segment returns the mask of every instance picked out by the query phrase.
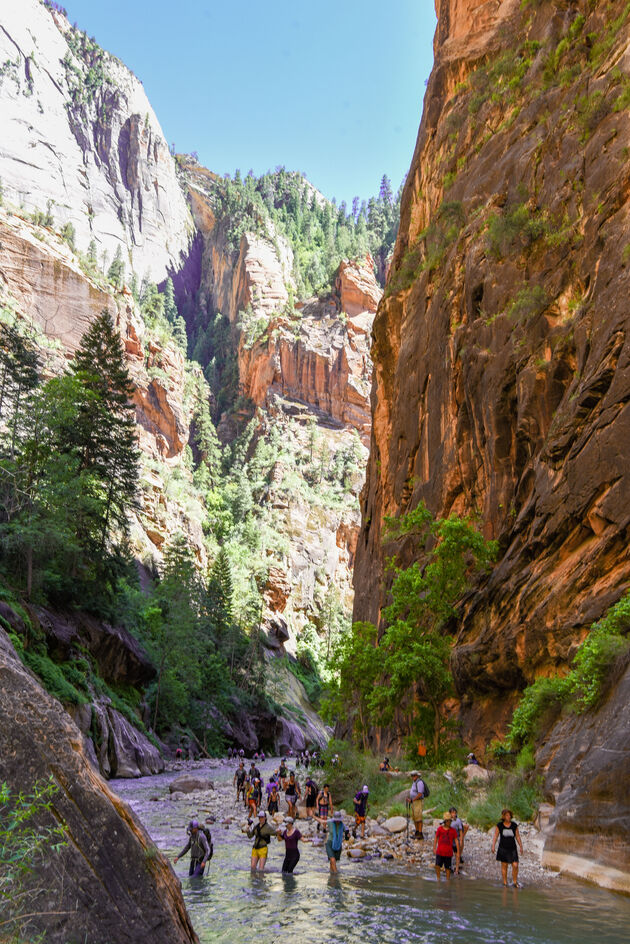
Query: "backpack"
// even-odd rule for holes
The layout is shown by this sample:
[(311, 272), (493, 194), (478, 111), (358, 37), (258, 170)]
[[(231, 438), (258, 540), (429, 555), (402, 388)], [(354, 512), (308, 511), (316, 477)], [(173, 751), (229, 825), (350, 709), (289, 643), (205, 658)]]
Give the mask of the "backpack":
[(428, 783), (422, 779), (423, 787), (423, 798), (428, 798), (430, 795), (430, 791)]
[(208, 844), (209, 848), (208, 861), (213, 857), (213, 845), (211, 831), (207, 825), (200, 825), (200, 831), (203, 832), (206, 837)]

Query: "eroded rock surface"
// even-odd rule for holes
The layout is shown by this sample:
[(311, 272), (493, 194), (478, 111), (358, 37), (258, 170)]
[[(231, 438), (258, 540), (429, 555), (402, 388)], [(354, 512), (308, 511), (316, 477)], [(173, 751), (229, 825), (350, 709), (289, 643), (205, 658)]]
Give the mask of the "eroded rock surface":
[[(588, 627), (630, 584), (630, 561), (626, 552), (630, 514), (630, 370), (627, 236), (629, 211), (629, 167), (624, 149), (630, 136), (629, 113), (616, 102), (629, 81), (628, 22), (612, 33), (606, 24), (623, 11), (621, 3), (559, 6), (546, 2), (524, 9), (514, 0), (499, 5), (443, 2), (439, 2), (434, 61), (416, 148), (403, 196), (400, 229), (387, 289), (374, 324), (373, 432), (355, 574), (355, 618), (377, 621), (384, 601), (384, 562), (395, 546), (382, 544), (382, 516), (403, 513), (424, 500), (435, 515), (478, 515), (487, 538), (499, 539), (500, 555), (491, 577), (467, 599), (453, 657), (465, 740), (480, 750), (503, 731), (518, 692), (539, 674), (550, 674), (570, 662)], [(398, 546), (404, 562), (411, 560), (411, 546)], [(607, 37), (593, 54), (591, 37)], [(581, 110), (586, 100), (593, 104), (586, 118)]]
[(0, 140), (0, 173), (6, 198), (29, 211), (45, 211), (48, 200), (57, 225), (73, 223), (78, 248), (85, 252), (91, 239), (96, 241), (100, 257), (105, 251), (111, 260), (118, 246), (137, 271), (161, 281), (168, 268), (178, 267), (188, 250), (192, 234), (192, 221), (163, 132), (139, 80), (118, 59), (102, 50), (69, 24), (65, 16), (50, 12), (37, 0), (24, 0), (4, 6), (0, 34), (0, 60), (3, 64), (0, 101), (2, 136)]
[(56, 855), (48, 856), (33, 876), (32, 910), (43, 913), (31, 919), (31, 930), (43, 932), (50, 944), (101, 944), (105, 927), (108, 940), (120, 944), (144, 942), (175, 944), (198, 941), (185, 909), (178, 881), (165, 857), (159, 852), (123, 802), (116, 797), (94, 771), (83, 752), (81, 733), (59, 703), (45, 692), (20, 661), (4, 630), (0, 628), (0, 709), (3, 719), (11, 718), (11, 724), (0, 724), (0, 780), (7, 782), (11, 792), (30, 792), (36, 783), (51, 778), (58, 788), (52, 802), (51, 824), (63, 824), (68, 844)]

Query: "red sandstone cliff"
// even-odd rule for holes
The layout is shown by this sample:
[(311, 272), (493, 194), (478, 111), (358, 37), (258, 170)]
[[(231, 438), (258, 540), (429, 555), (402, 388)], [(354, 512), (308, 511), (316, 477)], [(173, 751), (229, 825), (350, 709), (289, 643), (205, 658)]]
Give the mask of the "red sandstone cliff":
[(439, 2), (434, 67), (427, 90), (421, 127), (403, 199), (400, 230), (388, 286), (374, 324), (373, 432), (355, 577), (355, 618), (377, 620), (383, 601), (383, 559), (393, 548), (380, 545), (382, 516), (406, 511), (424, 499), (435, 514), (479, 514), (487, 537), (498, 538), (502, 555), (491, 577), (466, 604), (453, 658), (465, 737), (481, 743), (502, 732), (516, 693), (527, 681), (567, 664), (588, 627), (628, 586), (630, 384), (628, 219), (630, 211), (628, 14), (622, 3), (543, 3), (523, 8), (516, 0), (499, 4)]

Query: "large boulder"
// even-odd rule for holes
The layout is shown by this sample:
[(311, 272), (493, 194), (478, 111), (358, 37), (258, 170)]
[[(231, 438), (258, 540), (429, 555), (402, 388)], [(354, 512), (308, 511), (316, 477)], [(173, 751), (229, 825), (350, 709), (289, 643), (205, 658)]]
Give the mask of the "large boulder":
[(387, 819), (383, 825), (385, 829), (387, 829), (389, 833), (399, 833), (403, 831), (407, 828), (408, 820), (402, 816), (394, 816)]
[(169, 790), (171, 794), (178, 792), (186, 794), (196, 792), (205, 792), (214, 788), (212, 781), (204, 778), (200, 778), (185, 774), (175, 779), (169, 786)]
[(6, 781), (10, 791), (30, 793), (36, 784), (50, 779), (57, 787), (49, 813), (39, 825), (63, 825), (68, 841), (58, 854), (50, 854), (31, 877), (39, 891), (29, 932), (44, 936), (48, 944), (153, 944), (187, 944), (198, 942), (186, 911), (178, 881), (166, 858), (160, 853), (127, 807), (94, 771), (84, 753), (81, 733), (58, 701), (47, 694), (32, 674), (24, 667), (4, 630), (0, 628), (0, 717), (0, 781)]

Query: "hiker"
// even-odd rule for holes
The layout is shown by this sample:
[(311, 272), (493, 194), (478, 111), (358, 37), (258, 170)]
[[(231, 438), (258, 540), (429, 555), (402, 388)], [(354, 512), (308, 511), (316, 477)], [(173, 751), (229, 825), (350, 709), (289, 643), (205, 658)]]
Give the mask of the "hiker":
[(279, 796), (275, 782), (271, 791), (268, 798), (267, 812), (271, 815), (279, 812)]
[(297, 813), (297, 799), (301, 797), (301, 792), (299, 784), (296, 780), (294, 771), (291, 771), (289, 777), (289, 781), (285, 790), (285, 796), (288, 806), (288, 814), (294, 818), (298, 818)]
[(248, 780), (246, 783), (246, 790), (245, 794), (246, 798), (246, 806), (248, 810), (248, 815), (253, 818), (256, 817), (258, 809), (256, 787), (255, 782)]
[(507, 878), (508, 864), (512, 864), (512, 880), (514, 887), (518, 887), (518, 877), (519, 861), (517, 847), (517, 842), (522, 856), (523, 847), (517, 823), (513, 821), (512, 811), (508, 809), (503, 809), (501, 815), (501, 821), (497, 823), (493, 836), (491, 850), (494, 854), (498, 838), (499, 841), (495, 859), (501, 863), (503, 885), (507, 886)]
[(365, 784), (360, 791), (359, 790), (353, 799), (355, 811), (355, 827), (353, 830), (353, 835), (356, 839), (356, 831), (359, 826), (361, 827), (361, 838), (365, 837), (365, 824), (368, 805), (369, 788)]
[(198, 820), (194, 819), (189, 824), (188, 830), (189, 834), (188, 842), (184, 848), (174, 860), (175, 863), (190, 850), (191, 858), (190, 857), (189, 876), (203, 877), (204, 870), (206, 863), (211, 857), (212, 853), (208, 839), (205, 832), (201, 829)]
[(458, 815), (457, 809), (455, 807), (451, 807), (449, 811), (452, 815), (452, 826), (458, 833), (460, 852), (459, 862), (460, 866), (464, 861), (463, 856), (464, 840), (465, 836), (469, 829), (469, 825), (464, 823)]
[(389, 771), (391, 768), (389, 760), (386, 756), (383, 761), (379, 764), (379, 770), (382, 771)]
[(264, 763), (265, 761), (265, 755), (264, 751), (261, 751), (260, 758), (261, 763)]
[(333, 815), (333, 803), (328, 784), (326, 783), (318, 794), (316, 800), (318, 815), (314, 817), (317, 822), (317, 831), (319, 831), (322, 824), (326, 832), (328, 818)]
[[(252, 848), (251, 861), (251, 867), (252, 871), (264, 871), (268, 850), (269, 841), (273, 837), (275, 833), (271, 826), (267, 823), (266, 814), (262, 809), (258, 814), (258, 822), (250, 827), (247, 833), (249, 839), (254, 838), (254, 844)], [(253, 820), (249, 820), (251, 825)]]
[(177, 747), (176, 751), (175, 752), (175, 756), (176, 760), (181, 760), (183, 755), (183, 752), (181, 747)]
[(407, 805), (411, 807), (411, 811), (415, 826), (414, 839), (423, 840), (423, 798), (428, 795), (428, 789), (419, 772), (415, 770), (411, 772), (412, 779), (412, 783), (407, 800)]
[(280, 787), (284, 790), (286, 789), (286, 784), (288, 776), (288, 771), (286, 765), (286, 759), (284, 756), (281, 760), (280, 765), (278, 771)]
[(254, 781), (256, 779), (261, 779), (261, 774), (256, 764), (252, 761), (250, 766), (249, 775), (250, 780)]
[(300, 857), (300, 853), (298, 847), (298, 843), (302, 836), (299, 830), (295, 827), (293, 818), (288, 816), (284, 819), (287, 826), (284, 832), (280, 829), (277, 834), (278, 841), (285, 841), (285, 857), (282, 866), (282, 873), (292, 873)]
[(246, 774), (242, 760), (236, 770), (233, 779), (233, 784), (236, 785), (236, 802), (238, 802), (241, 793), (244, 794)]
[(306, 811), (307, 819), (313, 818), (314, 814), (317, 797), (319, 793), (317, 785), (312, 779), (311, 777), (308, 777), (305, 784), (306, 806)]
[(342, 818), (342, 812), (339, 810), (333, 813), (331, 819), (326, 820), (316, 816), (315, 818), (321, 826), (328, 827), (328, 837), (325, 846), (326, 853), (329, 860), (330, 872), (337, 873), (337, 863), (341, 857), (342, 845), (344, 837), (344, 826)]
[(443, 813), (443, 824), (437, 827), (435, 834), (433, 846), (433, 852), (436, 856), (435, 863), (435, 869), (438, 882), (441, 880), (441, 870), (445, 869), (447, 882), (451, 879), (453, 847), (456, 849), (456, 870), (459, 871), (459, 864), (460, 850), (458, 833), (452, 826), (452, 817), (450, 811)]
[(479, 765), (479, 761), (478, 761), (475, 756), (472, 752), (467, 755), (467, 764), (470, 765)]

